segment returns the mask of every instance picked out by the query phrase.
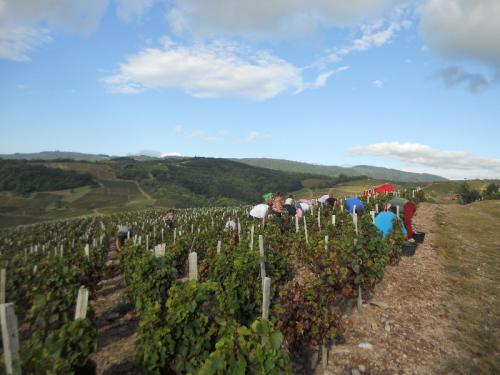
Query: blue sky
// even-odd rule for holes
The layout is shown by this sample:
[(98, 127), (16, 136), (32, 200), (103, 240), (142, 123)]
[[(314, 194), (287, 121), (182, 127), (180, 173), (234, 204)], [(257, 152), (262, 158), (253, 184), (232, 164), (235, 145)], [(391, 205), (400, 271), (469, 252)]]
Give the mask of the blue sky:
[(355, 2), (306, 0), (285, 2), (218, 0), (104, 0), (84, 1), (4, 0), (0, 5), (0, 153), (58, 150), (124, 155), (141, 152), (224, 157), (271, 157), (334, 165), (367, 164), (440, 174), (452, 178), (475, 177), (500, 177), (499, 141), (500, 135), (500, 25), (500, 2), (489, 0), (470, 1), (462, 0), (359, 0)]

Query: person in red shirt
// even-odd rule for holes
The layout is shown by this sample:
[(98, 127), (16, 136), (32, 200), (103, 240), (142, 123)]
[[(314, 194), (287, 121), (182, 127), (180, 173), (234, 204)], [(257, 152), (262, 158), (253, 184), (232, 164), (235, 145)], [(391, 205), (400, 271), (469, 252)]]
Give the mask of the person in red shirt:
[(412, 220), (414, 215), (415, 215), (417, 209), (416, 204), (411, 201), (409, 201), (404, 205), (403, 214), (403, 221), (405, 226), (407, 230), (407, 239), (409, 239), (413, 238)]

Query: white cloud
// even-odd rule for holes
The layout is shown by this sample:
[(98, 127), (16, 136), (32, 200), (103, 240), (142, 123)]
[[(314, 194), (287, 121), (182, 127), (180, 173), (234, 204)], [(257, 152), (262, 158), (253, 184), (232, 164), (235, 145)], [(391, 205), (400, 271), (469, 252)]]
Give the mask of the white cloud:
[(87, 34), (96, 29), (107, 6), (107, 0), (53, 0), (49, 1), (35, 0), (0, 0), (0, 58), (20, 61), (29, 60), (29, 54), (39, 46), (51, 41), (49, 27), (61, 27), (71, 31)]
[(368, 24), (364, 24), (360, 26), (361, 36), (357, 38), (349, 45), (336, 49), (320, 60), (320, 65), (324, 65), (333, 62), (339, 62), (346, 56), (355, 52), (361, 52), (388, 44), (390, 44), (396, 36), (401, 30), (408, 29), (412, 24), (409, 20), (405, 19), (405, 9), (399, 9), (390, 17), (390, 21), (386, 22), (381, 20)]
[(146, 48), (134, 55), (130, 56), (126, 62), (121, 64), (118, 74), (105, 77), (101, 80), (115, 93), (135, 93), (150, 89), (180, 89), (193, 96), (202, 98), (235, 96), (249, 98), (255, 100), (263, 100), (268, 99), (288, 90), (299, 92), (305, 89), (321, 87), (335, 71), (320, 74), (314, 83), (305, 82), (302, 76), (303, 70), (265, 51), (253, 52), (237, 44), (221, 42), (215, 42), (208, 44), (196, 44), (192, 46), (184, 46), (176, 45), (169, 38), (167, 43), (163, 43), (162, 48)]
[(184, 156), (181, 153), (177, 152), (166, 152), (161, 153), (161, 155), (162, 158), (169, 157), (179, 157)]
[(219, 140), (222, 139), (218, 136), (215, 136), (207, 133), (204, 131), (196, 129), (197, 130), (190, 130), (186, 129), (183, 125), (177, 125), (174, 130), (176, 133), (186, 137), (199, 140), (208, 142), (213, 141)]
[(421, 9), (421, 31), (429, 48), (447, 57), (471, 59), (491, 66), (500, 70), (500, 1), (496, 0), (427, 0)]
[(374, 86), (378, 88), (382, 88), (384, 86), (384, 82), (381, 80), (376, 80), (372, 82)]
[(355, 147), (350, 150), (350, 154), (363, 154), (384, 157), (401, 161), (406, 163), (414, 167), (425, 167), (437, 172), (446, 177), (458, 178), (468, 177), (496, 178), (500, 177), (500, 159), (491, 159), (466, 153), (462, 151), (451, 151), (435, 149), (426, 145), (411, 143), (388, 142)]
[(132, 156), (147, 156), (159, 158), (170, 157), (178, 157), (182, 156), (182, 154), (178, 152), (164, 152), (153, 150), (142, 150), (136, 154), (132, 154)]
[(116, 0), (117, 6), (117, 14), (120, 19), (125, 22), (130, 22), (136, 20), (140, 18), (153, 6), (154, 0)]
[(8, 59), (18, 61), (24, 61), (29, 60), (28, 53), (32, 51), (41, 44), (50, 42), (51, 39), (47, 30), (46, 29), (22, 26), (7, 26), (0, 24), (0, 59)]
[(246, 140), (246, 141), (251, 143), (256, 141), (257, 139), (260, 135), (260, 133), (256, 131), (252, 131), (247, 135)]
[(207, 36), (234, 35), (255, 38), (285, 38), (306, 35), (312, 33), (319, 27), (350, 24), (372, 16), (380, 14), (391, 5), (403, 1), (399, 0), (353, 0), (349, 1), (341, 0), (277, 0), (273, 1), (263, 0), (244, 1), (226, 0), (176, 0), (167, 17), (172, 29), (177, 33), (189, 32), (198, 36)]

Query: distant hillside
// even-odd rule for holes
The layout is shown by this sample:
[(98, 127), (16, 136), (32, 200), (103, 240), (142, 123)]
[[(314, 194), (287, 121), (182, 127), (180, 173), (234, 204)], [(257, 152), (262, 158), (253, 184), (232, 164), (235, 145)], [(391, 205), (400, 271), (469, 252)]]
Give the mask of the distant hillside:
[(118, 156), (113, 156), (105, 154), (90, 154), (73, 152), (55, 151), (44, 151), (37, 153), (26, 153), (4, 154), (0, 154), (0, 159), (17, 160), (42, 160), (46, 161), (57, 160), (64, 160), (87, 161), (93, 162), (98, 161), (106, 161), (118, 159), (131, 159), (139, 161), (146, 161), (168, 159), (182, 159), (185, 157), (175, 156), (168, 156), (163, 158), (146, 155), (136, 154), (138, 155)]
[[(10, 172), (1, 174), (8, 180), (18, 181), (13, 188), (6, 184), (0, 193), (0, 227), (43, 220), (91, 214), (111, 213), (150, 207), (179, 207), (228, 206), (261, 202), (263, 193), (282, 191), (286, 193), (306, 189), (327, 189), (340, 183), (357, 180), (363, 177), (333, 177), (314, 174), (292, 173), (250, 166), (246, 164), (225, 159), (205, 158), (171, 158), (140, 161), (129, 157), (93, 162), (58, 159), (45, 161), (37, 160), (26, 160), (22, 161), (4, 160), (0, 162), (17, 167)], [(87, 180), (77, 180), (77, 184), (69, 184), (75, 181), (70, 179), (85, 176)], [(25, 183), (29, 190), (22, 190)], [(48, 180), (43, 176), (51, 176)]]
[[(248, 203), (260, 201), (262, 193), (282, 191), (286, 192), (295, 191), (307, 186), (321, 187), (332, 186), (350, 178), (341, 178), (325, 176), (310, 173), (306, 174), (294, 172), (274, 171), (264, 168), (250, 166), (246, 164), (225, 159), (205, 158), (193, 158), (152, 160), (140, 162), (132, 159), (116, 159), (111, 164), (118, 179), (138, 181), (151, 196), (161, 199), (166, 195), (171, 195), (171, 191), (177, 191), (183, 198), (176, 201), (177, 205), (201, 205), (208, 200), (213, 204), (229, 199), (235, 202)], [(168, 192), (164, 191), (168, 188)]]
[(49, 160), (66, 159), (86, 161), (100, 161), (109, 160), (110, 156), (102, 154), (96, 154), (98, 155), (90, 154), (72, 152), (52, 151), (44, 151), (37, 153), (26, 153), (4, 154), (0, 154), (0, 159), (28, 160)]
[(31, 164), (25, 161), (9, 160), (0, 160), (0, 191), (9, 191), (24, 194), (35, 192), (39, 192), (77, 188), (77, 187), (95, 185), (96, 183), (94, 179), (90, 174), (56, 168), (51, 168), (43, 165)]
[(443, 177), (430, 174), (421, 174), (401, 171), (399, 170), (364, 165), (351, 167), (346, 167), (319, 165), (279, 159), (259, 158), (246, 158), (242, 159), (232, 159), (253, 166), (282, 171), (319, 174), (323, 175), (336, 177), (342, 174), (346, 176), (355, 176), (364, 175), (374, 179), (379, 179), (400, 182), (425, 182), (446, 181)]

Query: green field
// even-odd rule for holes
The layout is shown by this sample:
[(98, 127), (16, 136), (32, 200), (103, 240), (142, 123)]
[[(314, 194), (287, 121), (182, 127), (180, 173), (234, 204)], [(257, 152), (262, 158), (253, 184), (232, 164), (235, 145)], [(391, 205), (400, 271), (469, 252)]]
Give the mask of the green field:
[(0, 193), (0, 228), (14, 225), (27, 224), (39, 221), (73, 217), (91, 214), (103, 214), (126, 210), (140, 209), (153, 206), (156, 201), (147, 199), (139, 190), (135, 182), (115, 180), (116, 181), (100, 181), (100, 187), (83, 187), (69, 190), (39, 193), (34, 193), (28, 196), (23, 196), (10, 193)]
[(448, 315), (455, 329), (452, 339), (466, 354), (450, 360), (442, 373), (467, 374), (500, 374), (500, 317), (499, 313), (500, 309), (500, 241), (499, 237), (500, 201), (483, 201), (464, 206), (458, 205), (441, 205), (436, 222), (439, 238), (437, 247), (444, 250), (440, 253), (448, 278), (450, 287), (447, 298), (449, 308)]

